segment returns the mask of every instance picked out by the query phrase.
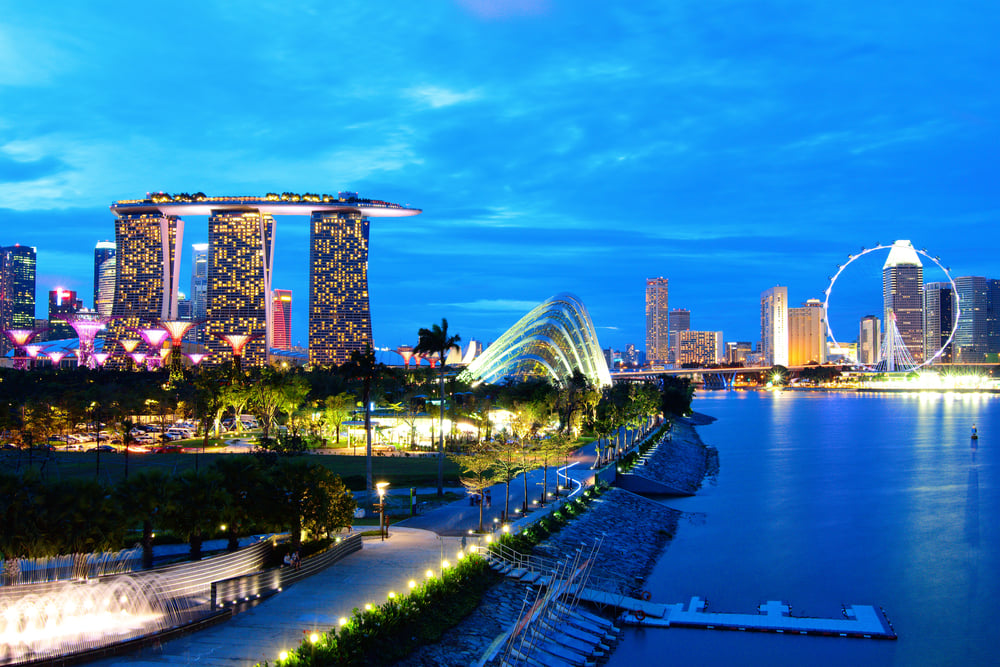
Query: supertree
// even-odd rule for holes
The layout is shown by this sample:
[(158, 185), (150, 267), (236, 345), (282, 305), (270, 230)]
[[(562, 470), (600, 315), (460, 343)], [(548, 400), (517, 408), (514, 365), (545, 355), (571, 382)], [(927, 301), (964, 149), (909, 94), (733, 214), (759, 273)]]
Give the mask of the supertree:
[(180, 320), (161, 320), (160, 324), (168, 333), (171, 341), (169, 366), (171, 380), (179, 380), (182, 376), (181, 347), (183, 338), (192, 327), (195, 326), (196, 322)]
[(31, 343), (35, 336), (42, 331), (38, 329), (12, 329), (4, 332), (15, 348), (14, 365), (15, 369), (23, 370), (27, 368), (28, 357), (25, 351), (25, 347)]
[(251, 341), (263, 335), (258, 333), (256, 334), (215, 334), (215, 336), (229, 345), (232, 351), (234, 373), (237, 375), (242, 372), (242, 353), (246, 345)]
[(97, 362), (93, 357), (95, 349), (94, 342), (98, 333), (105, 328), (110, 319), (94, 315), (80, 315), (67, 318), (67, 322), (75, 331), (79, 340), (78, 364), (93, 369), (97, 367)]
[(169, 335), (167, 331), (163, 329), (154, 327), (148, 327), (137, 330), (149, 349), (149, 353), (146, 357), (147, 369), (152, 370), (160, 365), (162, 361), (160, 354), (160, 349)]

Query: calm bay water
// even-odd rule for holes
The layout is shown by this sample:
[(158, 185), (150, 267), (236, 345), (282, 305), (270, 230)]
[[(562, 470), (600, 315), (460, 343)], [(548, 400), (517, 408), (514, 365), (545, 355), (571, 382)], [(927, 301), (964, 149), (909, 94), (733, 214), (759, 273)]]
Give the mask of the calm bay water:
[[(1000, 396), (921, 394), (866, 394), (803, 392), (700, 392), (693, 409), (719, 419), (698, 429), (704, 442), (719, 449), (720, 469), (716, 480), (706, 482), (698, 496), (665, 503), (687, 513), (674, 540), (646, 583), (654, 601), (679, 602), (698, 594), (716, 611), (753, 612), (759, 603), (771, 599), (788, 600), (797, 615), (840, 617), (842, 604), (872, 604), (884, 607), (898, 634), (898, 642), (685, 629), (629, 630), (608, 665), (615, 667), (669, 663), (695, 665), (1000, 665), (996, 640), (1000, 635), (1000, 453)], [(979, 428), (978, 448), (973, 449), (969, 431), (974, 422)]]

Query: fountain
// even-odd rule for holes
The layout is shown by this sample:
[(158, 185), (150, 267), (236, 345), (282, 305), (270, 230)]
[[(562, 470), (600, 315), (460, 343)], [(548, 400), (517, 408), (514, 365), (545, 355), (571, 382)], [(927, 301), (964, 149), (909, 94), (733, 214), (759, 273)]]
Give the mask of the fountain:
[(121, 575), (107, 578), (65, 582), (42, 586), (37, 593), (18, 596), (0, 596), (0, 664), (9, 664), (71, 654), (114, 644), (165, 630), (184, 622), (185, 614), (174, 599), (164, 595), (162, 579), (157, 575), (148, 574), (143, 576)]

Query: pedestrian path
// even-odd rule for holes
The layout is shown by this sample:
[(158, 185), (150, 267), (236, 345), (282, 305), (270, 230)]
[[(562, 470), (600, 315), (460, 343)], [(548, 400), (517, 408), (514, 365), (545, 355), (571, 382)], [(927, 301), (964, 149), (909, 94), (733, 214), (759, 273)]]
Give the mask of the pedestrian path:
[(193, 664), (213, 666), (236, 666), (253, 665), (266, 659), (273, 663), (281, 651), (294, 648), (313, 631), (323, 631), (336, 626), (341, 617), (351, 617), (354, 609), (369, 603), (376, 605), (385, 601), (390, 591), (401, 593), (408, 590), (409, 580), (419, 581), (429, 569), (439, 574), (443, 558), (453, 563), (461, 546), (460, 538), (439, 537), (433, 532), (410, 528), (392, 527), (389, 540), (366, 539), (362, 550), (347, 557), (323, 571), (217, 626), (144, 650), (140, 653), (110, 658), (93, 663), (102, 667)]

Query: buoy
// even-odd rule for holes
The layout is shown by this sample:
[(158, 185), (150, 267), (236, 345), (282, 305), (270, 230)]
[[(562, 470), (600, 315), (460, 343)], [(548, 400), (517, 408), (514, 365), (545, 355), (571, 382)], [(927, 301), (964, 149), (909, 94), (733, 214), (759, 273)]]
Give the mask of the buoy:
[(651, 598), (651, 593), (648, 591), (641, 591), (639, 595), (640, 599), (644, 601), (649, 601)]
[(633, 612), (633, 614), (638, 621), (642, 621), (645, 619), (646, 615), (644, 611), (640, 609), (638, 609)]

